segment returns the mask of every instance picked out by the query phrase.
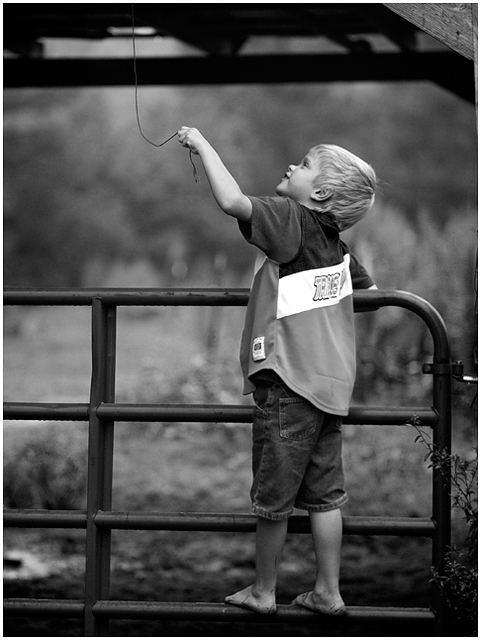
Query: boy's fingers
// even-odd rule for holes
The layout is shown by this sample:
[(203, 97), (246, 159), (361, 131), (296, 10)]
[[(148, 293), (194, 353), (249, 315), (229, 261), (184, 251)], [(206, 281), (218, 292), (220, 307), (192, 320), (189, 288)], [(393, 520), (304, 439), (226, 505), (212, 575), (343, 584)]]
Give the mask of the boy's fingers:
[(185, 146), (187, 146), (189, 141), (188, 140), (189, 133), (192, 131), (192, 128), (183, 126), (178, 132), (178, 136), (179, 142), (180, 142)]
[(190, 127), (182, 126), (178, 133), (178, 139), (181, 144), (185, 148), (189, 149), (194, 154), (198, 155), (197, 146), (196, 139), (195, 141), (196, 136), (202, 137), (197, 129)]

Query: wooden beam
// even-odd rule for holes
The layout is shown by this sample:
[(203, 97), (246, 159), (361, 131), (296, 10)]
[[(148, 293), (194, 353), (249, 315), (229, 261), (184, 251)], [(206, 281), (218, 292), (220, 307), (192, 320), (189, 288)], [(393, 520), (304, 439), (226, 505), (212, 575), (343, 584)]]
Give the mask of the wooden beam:
[[(292, 16), (293, 22), (302, 24), (304, 28), (308, 28), (312, 33), (314, 35), (325, 37), (350, 51), (354, 51), (352, 41), (345, 35), (340, 33), (336, 34), (331, 33), (319, 24), (319, 20), (309, 9), (298, 7), (293, 3), (292, 8), (285, 8), (284, 11)], [(307, 5), (303, 5), (304, 8)]]
[(457, 3), (383, 3), (387, 8), (396, 13), (451, 49), (472, 60), (474, 59), (473, 34), (473, 21), (471, 4)]
[[(405, 54), (391, 53), (384, 54), (292, 55), (281, 55), (218, 57), (138, 58), (137, 63), (139, 85), (161, 86), (180, 86), (269, 83), (274, 84), (319, 82), (433, 81), (448, 87), (458, 95), (474, 102), (474, 81), (473, 64), (456, 54), (449, 52), (430, 52)], [(4, 88), (35, 87), (122, 86), (133, 86), (133, 68), (131, 59), (4, 59)]]
[[(234, 55), (248, 39), (244, 34), (229, 38), (209, 29), (204, 26), (200, 29), (182, 16), (182, 11), (186, 10), (181, 7), (177, 10), (178, 14), (173, 13), (172, 5), (165, 5), (155, 4), (139, 5), (144, 8), (136, 12), (135, 20), (139, 25), (154, 26), (167, 35), (174, 37), (203, 51), (215, 55)], [(155, 10), (147, 10), (152, 6)], [(161, 7), (168, 6), (167, 10)]]
[(389, 9), (381, 3), (357, 3), (356, 7), (368, 21), (386, 37), (399, 47), (403, 52), (416, 51), (416, 36), (418, 29), (411, 23), (401, 17)]

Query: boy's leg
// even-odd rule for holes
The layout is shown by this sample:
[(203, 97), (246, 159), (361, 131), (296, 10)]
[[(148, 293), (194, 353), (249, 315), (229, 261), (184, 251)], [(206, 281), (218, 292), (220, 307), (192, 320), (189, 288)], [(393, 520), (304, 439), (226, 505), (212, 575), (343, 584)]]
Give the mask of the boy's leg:
[(339, 591), (340, 558), (342, 538), (342, 521), (340, 509), (336, 509), (324, 512), (310, 512), (311, 527), (315, 550), (317, 571), (315, 585), (313, 590), (299, 595), (291, 604), (296, 604), (317, 612), (330, 615), (339, 615), (345, 612), (345, 606)]
[(227, 603), (249, 608), (260, 613), (270, 614), (276, 611), (275, 591), (277, 579), (278, 568), (287, 532), (288, 519), (274, 520), (258, 517), (256, 531), (256, 571), (255, 582), (251, 585), (225, 599)]

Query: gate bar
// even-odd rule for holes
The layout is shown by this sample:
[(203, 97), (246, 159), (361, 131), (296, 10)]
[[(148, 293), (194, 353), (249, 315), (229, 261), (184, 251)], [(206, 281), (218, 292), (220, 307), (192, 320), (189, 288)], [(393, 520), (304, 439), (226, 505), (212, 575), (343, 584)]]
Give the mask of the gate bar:
[(65, 618), (84, 618), (85, 604), (84, 600), (64, 599), (6, 598), (4, 600), (4, 615), (21, 617), (26, 616), (39, 616)]
[[(265, 622), (265, 616), (245, 609), (219, 603), (195, 602), (169, 602), (100, 600), (92, 607), (96, 618), (157, 620), (161, 619), (228, 622)], [(427, 608), (364, 607), (356, 606), (348, 607), (346, 615), (333, 620), (299, 607), (281, 604), (277, 607), (277, 612), (269, 617), (269, 621), (279, 623), (300, 622), (307, 624), (335, 625), (355, 623), (375, 622), (379, 623), (394, 622), (398, 624), (414, 624), (427, 623), (431, 625), (434, 620), (434, 614)], [(8, 616), (23, 616), (75, 618), (82, 618), (84, 611), (84, 601), (73, 600), (32, 599), (6, 598), (4, 612)]]
[[(220, 531), (227, 532), (255, 532), (256, 517), (252, 514), (177, 512), (173, 513), (104, 511), (98, 510), (93, 519), (97, 529), (142, 530)], [(380, 535), (433, 537), (435, 533), (435, 525), (430, 519), (413, 517), (355, 516), (343, 516), (343, 535)], [(69, 511), (33, 509), (5, 509), (4, 514), (4, 527), (21, 527), (68, 528), (85, 529), (87, 520), (86, 511)], [(310, 533), (310, 524), (308, 516), (291, 516), (288, 523), (288, 531), (298, 533)]]
[(88, 469), (87, 498), (85, 595), (85, 636), (109, 635), (109, 620), (97, 620), (92, 613), (92, 606), (100, 599), (110, 598), (111, 530), (98, 530), (93, 519), (99, 509), (110, 510), (112, 505), (114, 425), (112, 421), (100, 421), (94, 409), (103, 401), (112, 402), (115, 398), (116, 328), (116, 307), (105, 306), (100, 298), (93, 298), (92, 303), (92, 375), (90, 397)]
[(36, 528), (61, 528), (86, 529), (87, 515), (85, 510), (61, 510), (39, 509), (4, 509), (3, 514), (3, 527)]
[[(250, 293), (249, 288), (222, 288), (216, 287), (187, 289), (183, 288), (168, 288), (164, 289), (152, 288), (131, 288), (73, 289), (52, 288), (43, 290), (31, 288), (6, 288), (4, 290), (4, 305), (48, 305), (71, 306), (91, 306), (93, 299), (100, 298), (105, 305), (120, 306), (247, 306)], [(355, 290), (353, 294), (354, 309), (356, 312), (378, 309), (377, 301), (379, 294), (379, 290), (371, 290), (367, 291)]]
[[(97, 415), (103, 419), (111, 419), (117, 421), (145, 421), (190, 422), (253, 423), (253, 406), (243, 405), (224, 405), (154, 404), (102, 403), (97, 409)], [(436, 412), (429, 408), (367, 407), (354, 407), (350, 409), (348, 416), (342, 420), (344, 424), (361, 425), (392, 425), (405, 426), (415, 415), (419, 417), (423, 425), (432, 426), (439, 420)]]
[[(267, 621), (264, 615), (236, 607), (219, 603), (181, 602), (155, 602), (99, 601), (94, 608), (94, 615), (112, 618), (189, 620), (202, 621), (234, 622), (238, 621), (258, 623)], [(435, 617), (430, 610), (419, 608), (347, 607), (347, 615), (336, 618), (335, 622), (320, 615), (299, 607), (280, 604), (277, 608), (277, 612), (269, 617), (269, 621), (282, 623), (295, 622), (322, 624), (333, 622), (337, 626), (344, 623), (363, 622), (397, 622), (416, 623), (423, 622), (432, 623)]]
[[(88, 404), (7, 402), (4, 405), (4, 420), (53, 420), (86, 421), (94, 412), (100, 420), (107, 420), (141, 422), (150, 421), (165, 422), (253, 423), (253, 405), (206, 404), (141, 404), (119, 403), (100, 403), (98, 407), (89, 408)], [(342, 420), (344, 424), (357, 425), (404, 426), (416, 415), (424, 426), (435, 426), (438, 420), (438, 414), (431, 408), (407, 407), (379, 407), (351, 406), (348, 416)]]
[(65, 421), (89, 421), (89, 403), (48, 403), (26, 402), (4, 402), (3, 415), (4, 420), (31, 420), (40, 421), (44, 420)]
[(4, 305), (44, 305), (91, 306), (93, 299), (100, 298), (104, 304), (114, 306), (246, 306), (249, 298), (249, 289), (243, 288), (216, 288), (169, 288), (165, 289), (151, 288), (120, 288), (84, 289), (52, 289), (40, 290), (27, 288), (23, 289), (4, 289)]
[[(99, 512), (95, 517), (96, 526), (100, 528), (123, 529), (162, 530), (242, 532), (256, 532), (256, 516), (249, 514), (217, 514), (188, 512), (166, 513)], [(343, 535), (380, 535), (434, 537), (435, 527), (433, 522), (426, 518), (414, 518), (366, 516), (343, 516)], [(310, 525), (308, 516), (290, 516), (288, 523), (288, 531), (294, 533), (311, 533)]]

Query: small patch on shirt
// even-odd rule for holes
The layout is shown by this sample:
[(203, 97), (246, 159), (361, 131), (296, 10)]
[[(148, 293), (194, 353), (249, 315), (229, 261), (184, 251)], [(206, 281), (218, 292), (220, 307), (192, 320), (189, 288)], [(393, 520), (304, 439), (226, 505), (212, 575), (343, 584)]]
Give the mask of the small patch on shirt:
[(263, 337), (258, 337), (253, 340), (252, 352), (252, 356), (254, 361), (258, 361), (266, 359), (264, 343), (265, 339), (264, 335)]

